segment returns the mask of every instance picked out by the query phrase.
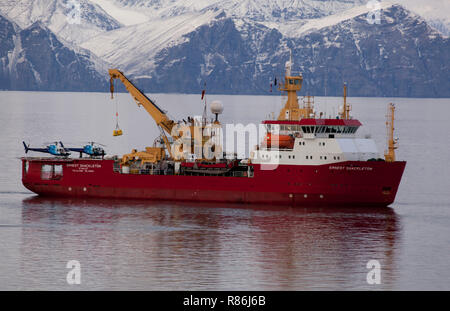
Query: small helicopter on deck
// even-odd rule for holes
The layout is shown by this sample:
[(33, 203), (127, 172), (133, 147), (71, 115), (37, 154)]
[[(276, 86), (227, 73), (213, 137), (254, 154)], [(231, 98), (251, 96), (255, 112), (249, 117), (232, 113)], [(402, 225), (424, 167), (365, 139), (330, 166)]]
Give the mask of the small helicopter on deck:
[(25, 149), (25, 153), (28, 153), (28, 151), (47, 153), (55, 156), (68, 157), (70, 154), (69, 150), (65, 148), (62, 142), (56, 142), (48, 144), (45, 148), (30, 148), (30, 145), (27, 145), (23, 140), (23, 144)]
[(80, 157), (81, 159), (83, 153), (88, 155), (91, 157), (103, 157), (107, 154), (106, 153), (103, 147), (105, 147), (104, 145), (94, 142), (89, 142), (81, 148), (66, 148), (67, 150), (80, 153)]

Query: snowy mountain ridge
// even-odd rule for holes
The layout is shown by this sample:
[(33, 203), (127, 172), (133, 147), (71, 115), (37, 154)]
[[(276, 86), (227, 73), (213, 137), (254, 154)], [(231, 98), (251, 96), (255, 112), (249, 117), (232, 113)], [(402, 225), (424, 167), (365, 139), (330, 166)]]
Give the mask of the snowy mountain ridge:
[(260, 0), (179, 0), (175, 1), (171, 0), (112, 0), (116, 6), (133, 9), (137, 9), (153, 17), (171, 17), (196, 12), (201, 12), (207, 10), (224, 10), (228, 17), (243, 18), (248, 18), (254, 21), (282, 21), (295, 20), (307, 18), (316, 18), (336, 13), (367, 2), (366, 0)]
[[(304, 91), (317, 94), (339, 94), (343, 80), (358, 86), (352, 95), (369, 96), (448, 96), (450, 50), (448, 38), (433, 28), (420, 16), (395, 3), (381, 2), (379, 23), (369, 22), (367, 17), (372, 8), (362, 0), (224, 0), (150, 0), (6, 0), (0, 3), (0, 12), (25, 30), (34, 25), (44, 39), (43, 49), (53, 53), (46, 45), (56, 40), (82, 61), (78, 70), (95, 78), (98, 89), (107, 77), (106, 68), (118, 68), (142, 87), (151, 92), (196, 92), (207, 80), (209, 92), (239, 94), (266, 94), (267, 84), (274, 76), (283, 72), (283, 65), (291, 50), (297, 67), (304, 75)], [(3, 61), (12, 57), (20, 65), (20, 54), (13, 52), (21, 49), (22, 42), (14, 41), (15, 32), (9, 28), (0, 43), (8, 47)], [(71, 23), (66, 14), (71, 1), (81, 2), (80, 23)], [(45, 74), (31, 66), (34, 77), (29, 79), (42, 81)], [(42, 54), (29, 46), (26, 61), (33, 59), (32, 53)], [(56, 54), (55, 66), (64, 65)]]
[(154, 57), (160, 50), (169, 48), (175, 45), (180, 44), (188, 40), (185, 35), (193, 31), (198, 27), (209, 23), (214, 19), (221, 14), (221, 12), (210, 10), (202, 13), (189, 13), (168, 18), (156, 18), (144, 23), (124, 27), (104, 33), (94, 37), (80, 45), (84, 48), (90, 50), (103, 59), (117, 67), (123, 68), (130, 74), (137, 75), (144, 73), (142, 72), (150, 73), (154, 65)]
[[(22, 28), (26, 28), (36, 22), (41, 22), (54, 33), (66, 41), (78, 44), (85, 41), (91, 37), (101, 33), (122, 27), (123, 25), (110, 16), (99, 6), (89, 0), (76, 0), (76, 2), (72, 2), (68, 0), (2, 0), (0, 3), (0, 14), (12, 20)], [(70, 22), (70, 14), (74, 9), (70, 7), (71, 2), (80, 4), (79, 17), (79, 21)]]

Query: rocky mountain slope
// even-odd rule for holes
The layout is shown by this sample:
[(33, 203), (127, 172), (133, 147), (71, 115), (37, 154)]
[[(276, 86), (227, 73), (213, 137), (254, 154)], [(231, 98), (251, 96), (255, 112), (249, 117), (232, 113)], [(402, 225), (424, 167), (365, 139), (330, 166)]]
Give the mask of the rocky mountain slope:
[(0, 89), (15, 90), (74, 91), (78, 90), (89, 91), (105, 90), (107, 86), (106, 73), (106, 65), (89, 51), (80, 49), (73, 49), (60, 42), (56, 36), (40, 22), (36, 22), (27, 28), (23, 29), (0, 14)]

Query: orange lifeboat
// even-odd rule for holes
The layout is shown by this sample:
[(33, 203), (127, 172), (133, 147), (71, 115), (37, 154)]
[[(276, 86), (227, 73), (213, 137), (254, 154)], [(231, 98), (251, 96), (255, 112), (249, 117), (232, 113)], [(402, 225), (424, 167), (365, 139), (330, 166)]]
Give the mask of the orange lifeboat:
[(273, 147), (277, 147), (282, 149), (286, 148), (287, 149), (292, 149), (294, 145), (294, 139), (292, 136), (288, 135), (276, 135), (268, 132), (265, 138), (265, 144), (268, 148)]

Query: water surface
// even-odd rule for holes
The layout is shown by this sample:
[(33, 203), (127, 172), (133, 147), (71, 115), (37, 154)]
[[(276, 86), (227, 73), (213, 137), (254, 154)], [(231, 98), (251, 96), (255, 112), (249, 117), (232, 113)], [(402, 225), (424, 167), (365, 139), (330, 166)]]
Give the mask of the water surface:
[[(133, 148), (151, 146), (159, 131), (143, 108), (138, 108), (127, 94), (119, 94), (117, 102), (111, 101), (106, 93), (70, 93), (0, 92), (0, 154), (3, 163), (0, 174), (0, 290), (20, 289), (27, 290), (111, 289), (164, 290), (310, 290), (386, 289), (391, 290), (426, 289), (450, 290), (450, 167), (447, 163), (450, 159), (450, 99), (349, 98), (355, 116), (364, 124), (359, 135), (371, 134), (380, 150), (384, 150), (386, 133), (384, 124), (387, 102), (397, 103), (396, 135), (401, 139), (397, 159), (408, 161), (395, 203), (389, 208), (378, 209), (360, 208), (298, 208), (267, 206), (139, 201), (48, 199), (35, 196), (21, 185), (20, 157), (23, 153), (22, 140), (38, 145), (56, 140), (79, 145), (89, 141), (105, 143), (110, 154), (126, 154)], [(280, 98), (269, 96), (210, 96), (208, 100), (220, 99), (225, 108), (221, 123), (257, 123), (281, 107)], [(202, 114), (200, 95), (153, 94), (152, 98), (175, 119)], [(68, 285), (66, 280), (68, 260), (79, 260), (82, 269), (81, 285)], [(370, 285), (366, 283), (367, 262), (373, 259), (379, 260), (381, 267), (381, 285)], [(336, 114), (341, 98), (316, 98), (316, 106), (328, 114)], [(113, 138), (116, 104), (119, 109), (119, 121), (125, 136)]]

